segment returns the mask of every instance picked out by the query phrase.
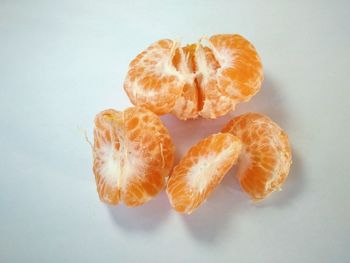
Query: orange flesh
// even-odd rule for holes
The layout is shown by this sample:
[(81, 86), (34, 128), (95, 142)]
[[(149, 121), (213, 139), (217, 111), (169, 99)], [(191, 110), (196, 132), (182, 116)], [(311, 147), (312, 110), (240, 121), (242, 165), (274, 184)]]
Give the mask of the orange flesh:
[(220, 133), (212, 135), (207, 138), (202, 140), (190, 149), (175, 168), (167, 184), (167, 193), (171, 204), (178, 212), (191, 214), (195, 209), (202, 204), (221, 181), (224, 176), (236, 161), (241, 149), (241, 144), (239, 138), (227, 133)]
[(114, 110), (107, 110), (100, 113), (95, 117), (94, 146), (93, 150), (94, 158), (93, 170), (95, 175), (97, 190), (101, 200), (106, 203), (115, 204), (122, 202), (129, 206), (136, 206), (145, 203), (158, 193), (163, 188), (166, 178), (169, 174), (173, 164), (174, 154), (174, 146), (167, 130), (161, 122), (158, 116), (148, 110), (141, 108), (129, 108), (123, 112), (118, 112)]
[(253, 45), (240, 35), (214, 35), (208, 39), (207, 44), (198, 43), (180, 47), (178, 43), (170, 40), (161, 40), (153, 44), (147, 49), (136, 57), (130, 64), (124, 87), (131, 101), (136, 105), (143, 106), (158, 114), (163, 114), (171, 112), (181, 119), (192, 119), (201, 116), (205, 118), (216, 118), (234, 110), (237, 103), (247, 101), (259, 91), (263, 78), (262, 65), (259, 57)]
[(268, 196), (272, 192), (280, 190), (282, 185), (287, 177), (289, 172), (292, 160), (292, 156), (287, 134), (275, 123), (269, 118), (263, 115), (256, 113), (248, 113), (237, 117), (230, 121), (221, 132), (228, 132), (240, 138), (243, 145), (241, 157), (239, 157), (237, 175), (243, 190), (255, 201), (261, 200)]
[(124, 83), (124, 88), (133, 104), (147, 108), (159, 115), (167, 113), (175, 106), (176, 99), (181, 95), (185, 82), (177, 71), (172, 62), (178, 44), (176, 42), (165, 39), (156, 42), (141, 53), (130, 63), (129, 70)]

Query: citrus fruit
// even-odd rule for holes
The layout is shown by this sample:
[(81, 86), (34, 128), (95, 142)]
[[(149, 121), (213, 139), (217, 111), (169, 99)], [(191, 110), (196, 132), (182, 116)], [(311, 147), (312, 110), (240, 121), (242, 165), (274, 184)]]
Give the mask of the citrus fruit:
[(202, 204), (221, 181), (226, 174), (236, 161), (241, 150), (241, 142), (237, 137), (227, 133), (219, 133), (210, 136), (202, 140), (190, 149), (175, 167), (168, 181), (166, 190), (171, 204), (178, 212), (186, 213), (190, 214), (195, 209)]
[(237, 174), (240, 184), (245, 192), (255, 201), (261, 200), (268, 196), (272, 192), (280, 190), (288, 175), (292, 160), (292, 156), (287, 134), (274, 122), (268, 117), (258, 113), (246, 113), (231, 120), (224, 128), (221, 132), (228, 132), (240, 138), (243, 146), (242, 151), (237, 164)]
[(122, 202), (128, 206), (136, 206), (145, 203), (158, 193), (163, 187), (173, 165), (174, 153), (174, 147), (168, 132), (157, 115), (143, 108), (135, 107), (120, 112), (111, 109), (100, 112), (95, 119), (93, 154), (93, 167), (99, 196), (102, 201), (111, 204), (117, 204)]
[(124, 87), (131, 101), (135, 105), (146, 107), (159, 115), (171, 112), (181, 119), (193, 119), (199, 116), (206, 118), (216, 118), (234, 110), (237, 103), (247, 101), (259, 91), (263, 78), (262, 64), (258, 55), (252, 44), (242, 36), (236, 34), (232, 35), (215, 35), (207, 39), (203, 39), (197, 43), (181, 47), (179, 42), (166, 39), (158, 41), (141, 53), (130, 63), (128, 72), (125, 80)]

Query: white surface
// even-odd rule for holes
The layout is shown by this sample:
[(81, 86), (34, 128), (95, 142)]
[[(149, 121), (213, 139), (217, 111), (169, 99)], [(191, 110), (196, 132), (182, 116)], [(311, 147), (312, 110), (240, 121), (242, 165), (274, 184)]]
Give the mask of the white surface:
[[(164, 2), (130, 3), (118, 1), (1, 1), (0, 3), (0, 165), (1, 171), (0, 212), (0, 262), (269, 262), (349, 262), (350, 224), (349, 128), (350, 25), (349, 21), (350, 1), (172, 1), (171, 5)], [(172, 211), (164, 193), (141, 208), (109, 207), (99, 202), (91, 169), (91, 151), (83, 136), (84, 129), (91, 135), (94, 115), (101, 110), (110, 107), (121, 109), (131, 105), (121, 87), (129, 61), (152, 42), (164, 37), (180, 39), (186, 43), (205, 35), (239, 32), (254, 43), (262, 57), (266, 78), (261, 92), (249, 103), (239, 106), (235, 114), (253, 110), (268, 114), (288, 132), (293, 148), (293, 167), (283, 190), (259, 205), (252, 205), (247, 196), (240, 191), (232, 170), (208, 201), (191, 216), (183, 216)], [(163, 117), (175, 140), (179, 156), (195, 141), (221, 128), (229, 117), (214, 121), (201, 120), (182, 123), (171, 117)]]

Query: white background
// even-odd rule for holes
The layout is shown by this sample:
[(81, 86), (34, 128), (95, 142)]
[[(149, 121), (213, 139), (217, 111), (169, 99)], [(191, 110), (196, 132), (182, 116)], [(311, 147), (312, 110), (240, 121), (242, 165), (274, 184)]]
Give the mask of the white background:
[[(350, 1), (170, 1), (135, 2), (131, 1), (22, 1), (0, 0), (0, 258), (0, 262), (267, 262), (350, 262), (350, 168), (349, 115), (350, 39)], [(180, 39), (184, 44), (217, 33), (241, 33), (257, 47), (264, 65), (265, 79), (261, 92), (248, 103), (239, 106), (232, 116), (249, 111), (257, 111), (267, 114), (288, 132), (293, 149), (293, 163), (290, 175), (282, 191), (274, 194), (262, 204), (254, 205), (240, 189), (232, 171), (227, 176), (208, 201), (191, 216), (183, 216), (172, 210), (164, 193), (143, 207), (132, 209), (122, 206), (110, 207), (99, 202), (91, 169), (91, 150), (84, 138), (84, 130), (91, 137), (94, 115), (102, 110), (111, 107), (121, 110), (131, 105), (122, 88), (128, 64), (136, 55), (153, 42), (162, 38)], [(203, 120), (180, 122), (170, 115), (163, 118), (170, 131), (178, 148), (177, 159), (196, 141), (211, 133), (219, 131), (230, 116), (214, 121)]]

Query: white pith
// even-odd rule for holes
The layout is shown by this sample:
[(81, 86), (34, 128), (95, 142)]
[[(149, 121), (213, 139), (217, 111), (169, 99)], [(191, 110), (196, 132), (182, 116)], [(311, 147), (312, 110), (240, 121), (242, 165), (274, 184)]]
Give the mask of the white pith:
[(122, 173), (120, 164), (121, 158), (120, 152), (116, 151), (116, 149), (110, 144), (103, 144), (99, 151), (97, 155), (100, 157), (101, 163), (102, 164), (99, 168), (98, 174), (102, 177), (104, 182), (108, 185), (112, 187), (118, 187), (120, 182), (119, 181), (121, 173)]
[[(186, 83), (193, 83), (195, 76), (195, 75), (192, 71), (192, 69), (188, 66), (189, 64), (188, 62), (190, 58), (189, 57), (189, 53), (186, 57), (182, 48), (179, 48), (180, 57), (180, 61), (179, 66), (177, 72), (179, 75), (180, 80), (184, 81)], [(178, 43), (177, 48), (180, 47), (180, 43)], [(171, 61), (170, 63), (174, 68), (176, 70)], [(172, 59), (174, 55), (175, 54), (172, 54)]]
[(160, 75), (172, 75), (176, 76), (180, 78), (181, 77), (179, 73), (176, 69), (172, 62), (172, 60), (175, 54), (176, 49), (180, 46), (180, 43), (175, 41), (174, 40), (173, 45), (169, 53), (163, 56), (161, 60), (160, 59), (156, 65), (154, 70), (155, 72), (156, 73)]
[(207, 47), (212, 51), (215, 58), (219, 64), (220, 66), (217, 72), (218, 73), (227, 68), (234, 67), (234, 55), (232, 49), (226, 48), (222, 48), (218, 49), (205, 37), (200, 40), (200, 44), (204, 47)]
[(213, 179), (214, 177), (218, 175), (217, 171), (227, 160), (232, 154), (233, 149), (230, 147), (217, 154), (213, 153), (206, 156), (201, 157), (197, 162), (188, 172), (188, 176), (189, 184), (200, 192), (204, 191)]
[[(143, 170), (144, 166), (142, 159), (139, 154), (129, 142), (125, 138), (121, 137), (119, 139), (119, 149), (117, 150), (114, 145), (115, 145), (115, 141), (109, 142), (101, 142), (101, 147), (98, 149), (97, 156), (99, 156), (100, 162), (98, 173), (102, 178), (102, 181), (106, 184), (114, 188), (121, 190), (125, 189), (127, 185), (133, 178), (133, 177), (138, 175), (140, 170)], [(122, 134), (119, 135), (123, 136)]]
[[(236, 104), (236, 101), (221, 92), (221, 90), (216, 86), (220, 86), (220, 81), (226, 80), (224, 76), (222, 76), (222, 72), (226, 69), (234, 66), (234, 55), (232, 50), (225, 48), (217, 49), (207, 38), (202, 38), (196, 49), (195, 58), (197, 69), (196, 75), (198, 78), (200, 83), (199, 87), (201, 91), (203, 99), (203, 106), (200, 112), (200, 115), (206, 118), (216, 118), (217, 116), (214, 109), (215, 109), (217, 104), (221, 105), (229, 110), (233, 110)], [(208, 63), (205, 52), (204, 47), (208, 47), (212, 52), (214, 57), (219, 64), (219, 68), (214, 68)], [(229, 89), (232, 96), (240, 96), (240, 91), (233, 86)], [(213, 94), (213, 92), (217, 94), (216, 100), (210, 99), (210, 94)], [(217, 91), (212, 91), (213, 87)], [(230, 78), (228, 81), (231, 82)]]
[(151, 98), (159, 94), (159, 91), (157, 91), (153, 89), (149, 89), (147, 90), (142, 87), (137, 80), (133, 84), (133, 90), (132, 88), (133, 96), (136, 98), (140, 96), (141, 97), (147, 97)]
[[(271, 174), (271, 175), (268, 181), (266, 182), (265, 187), (265, 191), (267, 191), (271, 189), (274, 182), (278, 181), (283, 173), (282, 168), (283, 170), (283, 166), (281, 164), (285, 163), (285, 160), (281, 158), (283, 158), (283, 157), (281, 153), (279, 153), (278, 163), (275, 168)], [(276, 190), (280, 190), (279, 186)]]
[(213, 70), (208, 67), (208, 64), (205, 56), (205, 52), (202, 46), (198, 45), (196, 49), (195, 54), (196, 68), (197, 66), (196, 72), (197, 76), (200, 76), (201, 78), (201, 85), (199, 86), (205, 85), (208, 81), (211, 76), (216, 73)]
[(242, 148), (238, 162), (239, 164), (237, 174), (238, 179), (241, 180), (243, 176), (243, 175), (248, 168), (251, 167), (252, 163), (250, 155), (245, 149), (245, 147), (242, 147)]
[[(195, 76), (188, 67), (187, 60), (188, 62), (188, 57), (185, 57), (181, 48), (180, 49), (181, 43), (178, 41), (172, 41), (172, 45), (171, 50), (166, 52), (161, 48), (155, 48), (153, 52), (151, 51), (146, 53), (143, 57), (138, 63), (138, 66), (146, 70), (142, 74), (141, 72), (141, 77), (137, 80), (132, 81), (129, 79), (126, 80), (126, 86), (132, 87), (131, 91), (134, 98), (142, 98), (147, 100), (151, 102), (155, 99), (152, 98), (159, 96), (159, 90), (149, 89), (144, 89), (143, 85), (140, 84), (140, 80), (144, 77), (148, 75), (156, 75), (160, 77), (158, 78), (165, 77), (174, 76), (177, 80), (176, 86), (181, 87), (186, 83), (193, 83)], [(180, 52), (181, 58), (180, 64), (178, 69), (174, 66), (173, 61), (177, 48)], [(174, 86), (174, 83), (164, 83), (162, 86), (162, 90), (167, 90)], [(149, 60), (153, 62), (152, 64), (149, 64)], [(180, 96), (182, 92), (179, 92), (179, 96)]]

